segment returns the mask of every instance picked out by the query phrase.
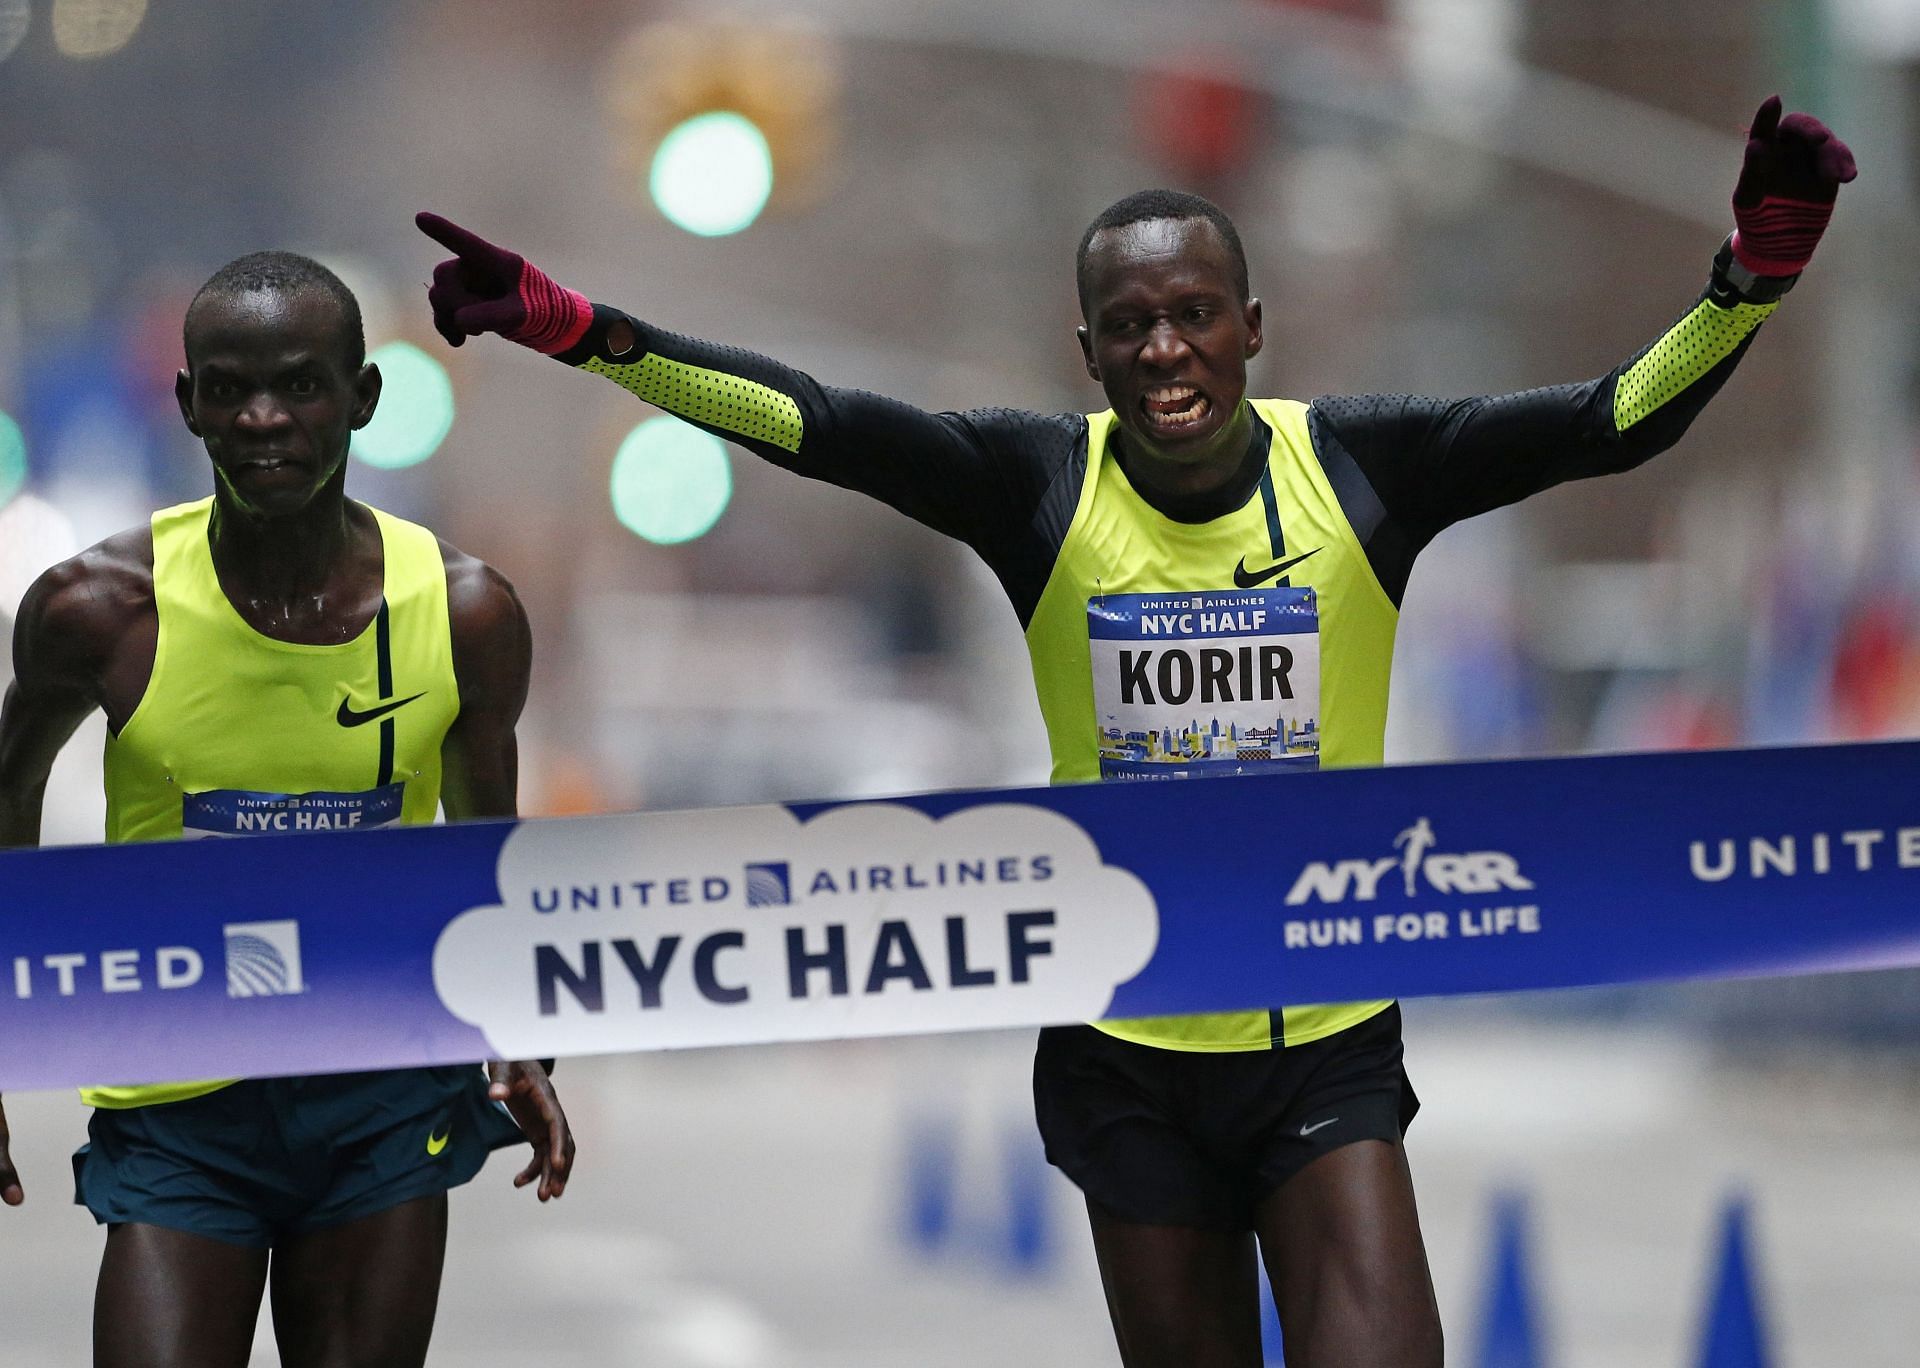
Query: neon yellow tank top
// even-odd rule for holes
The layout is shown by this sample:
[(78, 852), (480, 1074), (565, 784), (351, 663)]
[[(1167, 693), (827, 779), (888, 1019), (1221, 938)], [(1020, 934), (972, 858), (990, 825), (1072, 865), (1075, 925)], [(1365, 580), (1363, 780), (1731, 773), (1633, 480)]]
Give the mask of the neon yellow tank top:
[[(458, 711), (444, 564), (432, 532), (373, 509), (384, 547), (384, 599), (373, 621), (351, 642), (328, 646), (288, 643), (259, 634), (243, 620), (218, 583), (209, 543), (210, 498), (160, 511), (152, 519), (157, 640), (152, 671), (141, 701), (119, 735), (109, 735), (104, 758), (108, 843), (431, 823), (441, 798), (441, 744)], [(235, 1080), (82, 1089), (83, 1100), (96, 1107), (125, 1108), (181, 1100), (217, 1090)]]
[[(1026, 634), (1057, 783), (1105, 778), (1171, 778), (1381, 763), (1397, 610), (1377, 580), (1310, 443), (1304, 403), (1258, 399), (1253, 406), (1273, 432), (1266, 471), (1256, 491), (1238, 510), (1204, 523), (1181, 523), (1158, 512), (1136, 493), (1112, 453), (1113, 412), (1089, 416), (1087, 470), (1075, 514)], [(1390, 1005), (1373, 1001), (1208, 1015), (1102, 1021), (1101, 1030), (1138, 1043), (1191, 1051), (1249, 1051), (1305, 1043), (1350, 1027)], [(1284, 816), (1276, 816), (1275, 847), (1285, 848)]]

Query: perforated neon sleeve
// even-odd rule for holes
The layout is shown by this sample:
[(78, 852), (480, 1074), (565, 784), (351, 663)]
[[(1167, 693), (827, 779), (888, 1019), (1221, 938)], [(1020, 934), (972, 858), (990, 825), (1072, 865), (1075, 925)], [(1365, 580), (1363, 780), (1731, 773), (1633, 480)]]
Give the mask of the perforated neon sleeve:
[(579, 345), (555, 359), (605, 378), (642, 400), (736, 444), (783, 469), (875, 497), (915, 520), (973, 546), (999, 575), (1017, 605), (1032, 605), (1049, 570), (1058, 539), (1049, 542), (1057, 500), (1046, 499), (1064, 465), (1085, 451), (1086, 422), (1081, 415), (1043, 415), (1000, 409), (934, 413), (867, 391), (826, 385), (768, 356), (662, 330), (605, 305), (595, 305), (593, 323)]
[(1632, 470), (1671, 447), (1725, 383), (1777, 302), (1749, 303), (1716, 274), (1695, 304), (1652, 343), (1605, 375), (1587, 381), (1505, 394), (1449, 399), (1394, 394), (1320, 397), (1310, 406), (1309, 423), (1316, 449), (1342, 495), (1382, 585), (1397, 601), (1419, 551), (1443, 528), (1566, 482)]
[(593, 356), (579, 368), (605, 377), (644, 400), (670, 412), (749, 441), (763, 442), (797, 454), (805, 429), (797, 401), (775, 389), (740, 376), (677, 361), (650, 352), (637, 363), (619, 364)]
[(1778, 307), (1777, 303), (1755, 304), (1741, 302), (1725, 309), (1705, 298), (1659, 339), (1617, 379), (1612, 413), (1616, 431), (1623, 432), (1645, 419), (1686, 390), (1728, 356)]

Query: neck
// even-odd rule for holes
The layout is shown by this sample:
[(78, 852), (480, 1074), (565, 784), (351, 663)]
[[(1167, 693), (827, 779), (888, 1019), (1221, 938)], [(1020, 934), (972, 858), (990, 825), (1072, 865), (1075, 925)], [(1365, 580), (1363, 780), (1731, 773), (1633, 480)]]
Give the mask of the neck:
[(1234, 483), (1245, 462), (1255, 434), (1254, 418), (1250, 403), (1243, 399), (1230, 422), (1217, 434), (1207, 450), (1196, 458), (1172, 459), (1126, 439), (1125, 433), (1116, 433), (1117, 450), (1129, 479), (1141, 492), (1175, 500), (1190, 500), (1218, 493)]
[(274, 606), (288, 612), (324, 596), (345, 561), (352, 530), (341, 480), (334, 480), (297, 514), (271, 518), (244, 509), (226, 488), (217, 486), (211, 522), (210, 541), (214, 563), (224, 582), (260, 607)]

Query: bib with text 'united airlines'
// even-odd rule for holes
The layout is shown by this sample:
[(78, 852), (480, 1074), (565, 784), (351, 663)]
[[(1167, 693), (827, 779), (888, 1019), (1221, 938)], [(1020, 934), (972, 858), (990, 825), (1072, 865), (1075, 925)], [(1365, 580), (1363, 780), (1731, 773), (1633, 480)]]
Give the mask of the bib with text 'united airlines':
[(320, 792), (301, 794), (260, 793), (237, 790), (217, 790), (183, 796), (183, 836), (188, 839), (335, 830), (361, 830), (394, 824), (402, 817), (405, 783), (396, 782), (361, 792)]
[(1264, 589), (1106, 595), (1088, 600), (1088, 630), (1102, 778), (1169, 778), (1264, 773), (1317, 768), (1319, 759), (1320, 674), (1317, 596), (1312, 588)]

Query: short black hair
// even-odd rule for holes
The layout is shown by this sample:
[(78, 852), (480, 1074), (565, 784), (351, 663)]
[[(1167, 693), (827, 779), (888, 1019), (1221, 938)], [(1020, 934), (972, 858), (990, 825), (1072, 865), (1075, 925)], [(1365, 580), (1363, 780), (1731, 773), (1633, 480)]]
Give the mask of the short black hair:
[(265, 292), (292, 294), (312, 290), (331, 298), (339, 309), (350, 369), (356, 370), (364, 363), (366, 351), (362, 315), (356, 296), (332, 270), (307, 256), (284, 251), (261, 251), (244, 255), (222, 266), (198, 289), (187, 309), (183, 326), (183, 346), (195, 313), (204, 300), (229, 298), (246, 293)]
[(1134, 192), (1111, 205), (1094, 219), (1082, 236), (1076, 254), (1076, 285), (1084, 314), (1088, 296), (1088, 259), (1092, 241), (1100, 232), (1154, 220), (1204, 220), (1213, 225), (1227, 247), (1234, 272), (1234, 281), (1243, 302), (1251, 296), (1245, 252), (1234, 224), (1223, 210), (1202, 196), (1165, 187)]

